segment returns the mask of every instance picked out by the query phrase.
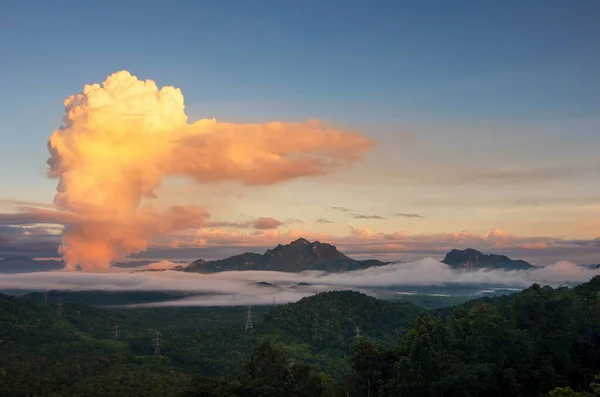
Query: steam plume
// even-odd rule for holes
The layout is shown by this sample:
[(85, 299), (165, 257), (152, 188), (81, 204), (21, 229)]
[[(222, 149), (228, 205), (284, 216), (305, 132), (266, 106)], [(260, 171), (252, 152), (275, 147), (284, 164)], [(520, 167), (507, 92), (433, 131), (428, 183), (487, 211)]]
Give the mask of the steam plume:
[(183, 96), (179, 89), (167, 86), (160, 88), (151, 80), (142, 81), (125, 70), (110, 75), (102, 84), (86, 85), (81, 93), (73, 95), (65, 100), (64, 124), (50, 136), (48, 146), (51, 157), (48, 161), (50, 177), (59, 179), (55, 203), (68, 217), (59, 251), (71, 270), (78, 265), (86, 269), (106, 269), (110, 262), (145, 249), (151, 237), (189, 228), (202, 227), (210, 216), (203, 208), (173, 207), (164, 210), (142, 203), (142, 198), (154, 198), (161, 183), (168, 176), (188, 176), (201, 183), (235, 181), (248, 185), (267, 185), (307, 176), (323, 175), (361, 160), (365, 152), (375, 143), (355, 133), (338, 130), (318, 121), (302, 123), (231, 124), (209, 119), (188, 123)]

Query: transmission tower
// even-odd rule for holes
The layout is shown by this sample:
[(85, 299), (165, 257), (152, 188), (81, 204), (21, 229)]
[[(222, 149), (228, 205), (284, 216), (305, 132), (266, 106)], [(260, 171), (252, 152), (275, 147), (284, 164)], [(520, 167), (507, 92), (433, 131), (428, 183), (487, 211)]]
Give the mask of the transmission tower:
[(59, 304), (58, 302), (58, 317), (61, 318), (62, 318), (63, 312), (63, 306), (61, 301)]
[(355, 338), (359, 338), (360, 336), (360, 328), (357, 326), (354, 331), (355, 331)]
[(115, 324), (113, 327), (113, 338), (114, 340), (118, 340), (119, 339), (120, 329), (118, 324)]
[(44, 294), (44, 305), (47, 305), (48, 301), (48, 291), (45, 291)]
[(154, 347), (154, 351), (153, 355), (156, 357), (159, 357), (161, 353), (160, 352), (160, 339), (161, 335), (160, 332), (156, 332), (153, 338), (152, 342)]
[(276, 303), (276, 298), (274, 295), (273, 299), (273, 303), (271, 304), (275, 305)]
[(246, 314), (246, 318), (245, 331), (248, 331), (249, 329), (253, 329), (252, 317), (251, 306), (247, 306)]

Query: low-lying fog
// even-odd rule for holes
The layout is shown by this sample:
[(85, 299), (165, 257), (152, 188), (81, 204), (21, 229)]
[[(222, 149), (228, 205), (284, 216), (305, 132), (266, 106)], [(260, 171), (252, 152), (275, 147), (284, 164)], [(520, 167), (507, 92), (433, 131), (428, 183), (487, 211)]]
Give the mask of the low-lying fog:
[[(211, 274), (204, 274), (175, 271), (149, 272), (132, 272), (128, 269), (105, 273), (93, 273), (60, 271), (4, 275), (0, 276), (0, 290), (67, 290), (71, 291), (94, 290), (123, 291), (175, 291), (202, 294), (178, 300), (150, 304), (156, 306), (186, 306), (251, 305), (292, 302), (321, 291), (347, 289), (354, 289), (371, 295), (427, 293), (431, 295), (447, 295), (495, 291), (499, 289), (523, 289), (534, 283), (553, 286), (574, 285), (590, 280), (594, 275), (600, 275), (600, 269), (590, 269), (565, 261), (541, 268), (523, 271), (482, 270), (474, 271), (454, 270), (430, 257), (411, 263), (402, 263), (343, 273), (330, 273), (311, 271), (300, 273), (290, 273), (266, 271), (234, 271)], [(148, 265), (153, 269), (176, 266), (173, 262)]]

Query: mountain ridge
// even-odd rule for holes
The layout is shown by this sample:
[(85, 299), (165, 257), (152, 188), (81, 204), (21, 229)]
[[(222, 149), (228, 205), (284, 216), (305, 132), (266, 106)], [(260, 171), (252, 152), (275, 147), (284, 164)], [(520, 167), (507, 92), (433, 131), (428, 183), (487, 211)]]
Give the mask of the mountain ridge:
[(503, 255), (489, 254), (485, 254), (477, 250), (471, 248), (467, 248), (463, 250), (453, 249), (449, 252), (446, 255), (442, 262), (453, 268), (472, 269), (493, 269), (516, 270), (526, 270), (535, 268), (536, 267), (527, 262), (522, 260), (515, 260)]
[(222, 271), (251, 270), (266, 270), (286, 272), (299, 272), (309, 270), (317, 270), (331, 272), (338, 272), (364, 269), (369, 267), (386, 265), (390, 263), (377, 260), (355, 260), (338, 251), (336, 246), (318, 241), (310, 242), (302, 237), (286, 245), (280, 244), (273, 248), (266, 250), (264, 254), (258, 254), (249, 252), (223, 259), (211, 261), (206, 261), (199, 259), (191, 263), (184, 270), (188, 272), (213, 273)]
[(0, 273), (8, 274), (25, 273), (59, 270), (64, 267), (64, 262), (50, 259), (46, 260), (36, 260), (26, 256), (18, 255), (12, 255), (0, 259)]
[[(65, 266), (63, 261), (51, 259), (36, 259), (23, 255), (11, 255), (0, 259), (0, 274), (12, 274), (54, 271), (64, 269)], [(145, 271), (157, 271), (157, 269), (152, 269), (134, 270), (137, 268), (147, 266), (158, 261), (142, 260), (138, 261), (126, 262), (117, 262), (112, 264), (111, 267), (126, 269), (133, 269), (134, 272)], [(182, 270), (182, 266), (177, 264), (174, 268), (168, 270)]]

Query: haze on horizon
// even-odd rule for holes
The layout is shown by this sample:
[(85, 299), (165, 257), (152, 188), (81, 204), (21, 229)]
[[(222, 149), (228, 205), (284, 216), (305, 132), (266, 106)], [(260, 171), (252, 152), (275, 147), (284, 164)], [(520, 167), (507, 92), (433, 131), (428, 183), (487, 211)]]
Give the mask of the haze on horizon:
[(118, 13), (111, 5), (71, 4), (66, 8), (43, 4), (33, 7), (10, 1), (0, 4), (0, 33), (12, 39), (1, 41), (0, 81), (5, 93), (0, 100), (0, 126), (5, 138), (0, 148), (0, 257), (19, 254), (35, 257), (56, 257), (59, 251), (70, 266), (96, 270), (127, 257), (161, 259), (220, 258), (247, 251), (258, 252), (302, 237), (331, 243), (352, 257), (411, 261), (428, 256), (439, 257), (452, 248), (470, 247), (548, 265), (564, 259), (576, 263), (600, 263), (600, 125), (599, 54), (597, 48), (599, 8), (590, 0), (572, 8), (562, 1), (503, 2), (459, 2), (450, 7), (444, 2), (365, 5), (345, 9), (334, 2), (278, 3), (261, 8), (240, 2), (234, 9), (217, 2), (182, 2), (180, 8), (149, 1), (142, 12), (132, 3), (118, 3)]

